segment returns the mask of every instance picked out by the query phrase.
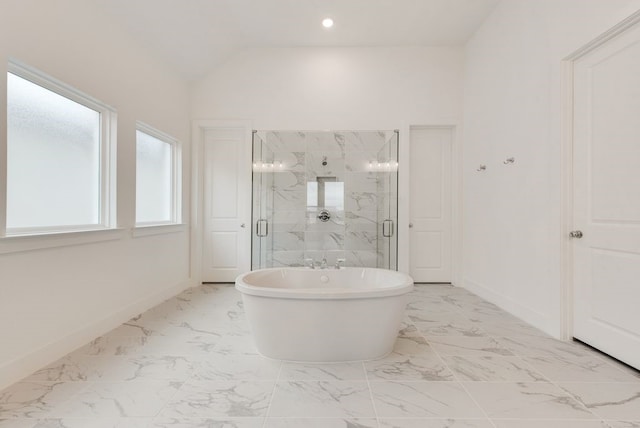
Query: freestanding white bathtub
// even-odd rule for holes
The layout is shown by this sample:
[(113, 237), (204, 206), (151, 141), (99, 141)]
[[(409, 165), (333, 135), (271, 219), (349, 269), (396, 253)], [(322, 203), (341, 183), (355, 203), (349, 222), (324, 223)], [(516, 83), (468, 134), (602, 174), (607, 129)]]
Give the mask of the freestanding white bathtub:
[(282, 268), (264, 269), (246, 273), (237, 277), (235, 286), (242, 294), (245, 311), (259, 352), (266, 357), (283, 360), (313, 362), (335, 362), (376, 359), (385, 356), (393, 350), (406, 304), (406, 296), (413, 288), (413, 279), (409, 276), (398, 272), (381, 269), (348, 267), (337, 269)]

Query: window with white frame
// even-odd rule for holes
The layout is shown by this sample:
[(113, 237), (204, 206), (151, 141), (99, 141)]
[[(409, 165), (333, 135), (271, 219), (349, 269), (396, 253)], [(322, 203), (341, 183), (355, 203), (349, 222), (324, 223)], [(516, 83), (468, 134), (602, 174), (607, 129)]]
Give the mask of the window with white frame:
[(103, 229), (115, 227), (115, 190), (113, 177), (115, 146), (114, 141), (115, 111), (106, 105), (34, 69), (14, 62), (10, 62), (7, 75), (7, 185), (6, 208), (6, 235), (37, 234), (60, 232)]
[(180, 143), (173, 138), (145, 124), (138, 122), (136, 133), (136, 226), (175, 224), (180, 223), (181, 199), (180, 170)]

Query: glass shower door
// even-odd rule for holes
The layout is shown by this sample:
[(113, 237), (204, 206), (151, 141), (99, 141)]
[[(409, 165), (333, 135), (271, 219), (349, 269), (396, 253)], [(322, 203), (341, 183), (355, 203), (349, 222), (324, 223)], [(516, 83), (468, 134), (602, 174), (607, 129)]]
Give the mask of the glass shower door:
[(273, 185), (273, 156), (269, 153), (264, 136), (255, 131), (253, 131), (253, 138), (252, 209), (252, 270), (271, 267), (271, 262), (273, 242), (272, 226), (273, 222), (272, 216), (273, 194), (270, 190)]
[(286, 266), (303, 266), (312, 260), (318, 265), (324, 260), (329, 268), (339, 263), (347, 266), (397, 269), (398, 132), (391, 131), (254, 131), (253, 139), (252, 269)]
[(378, 154), (378, 226), (378, 268), (397, 270), (397, 240), (398, 206), (397, 202), (398, 198), (398, 144), (399, 136), (398, 131), (395, 131), (386, 133), (386, 140), (384, 145)]

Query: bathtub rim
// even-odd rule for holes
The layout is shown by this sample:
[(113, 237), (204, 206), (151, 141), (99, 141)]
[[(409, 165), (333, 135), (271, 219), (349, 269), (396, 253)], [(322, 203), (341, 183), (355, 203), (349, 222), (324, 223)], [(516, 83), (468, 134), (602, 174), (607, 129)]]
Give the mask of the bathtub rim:
[[(341, 269), (358, 269), (383, 271), (397, 275), (402, 279), (402, 284), (394, 286), (375, 288), (340, 288), (336, 287), (316, 288), (302, 288), (270, 287), (260, 286), (249, 284), (245, 281), (245, 277), (256, 272), (265, 272), (287, 270), (298, 270), (319, 273), (323, 270), (313, 270), (309, 268), (301, 267), (277, 267), (275, 268), (268, 268), (245, 272), (237, 277), (235, 281), (235, 288), (243, 294), (260, 297), (299, 300), (315, 299), (320, 300), (340, 300), (353, 299), (380, 298), (398, 296), (410, 293), (414, 288), (414, 283), (412, 278), (407, 274), (400, 272), (386, 269), (362, 267), (342, 267)], [(327, 269), (330, 273), (334, 269)]]

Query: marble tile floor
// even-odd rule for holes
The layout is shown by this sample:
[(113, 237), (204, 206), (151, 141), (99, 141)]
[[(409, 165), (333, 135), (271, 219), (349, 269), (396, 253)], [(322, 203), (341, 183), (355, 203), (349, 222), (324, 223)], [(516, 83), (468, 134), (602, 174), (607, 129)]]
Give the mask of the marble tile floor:
[(393, 353), (377, 361), (329, 364), (299, 364), (265, 359), (256, 353), (246, 322), (239, 293), (230, 285), (204, 285), (187, 291), (132, 320), (16, 384), (0, 392), (0, 428), (185, 428), (189, 427), (266, 428), (640, 428), (640, 374), (579, 343), (558, 342), (467, 291), (447, 285), (418, 285), (411, 295), (403, 325)]

